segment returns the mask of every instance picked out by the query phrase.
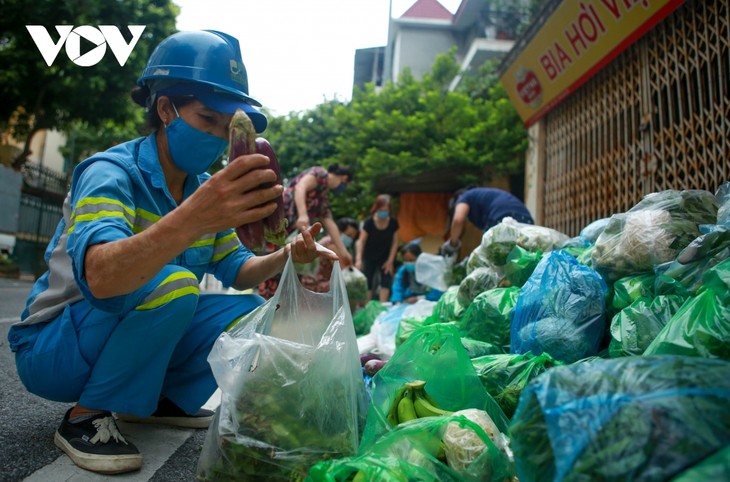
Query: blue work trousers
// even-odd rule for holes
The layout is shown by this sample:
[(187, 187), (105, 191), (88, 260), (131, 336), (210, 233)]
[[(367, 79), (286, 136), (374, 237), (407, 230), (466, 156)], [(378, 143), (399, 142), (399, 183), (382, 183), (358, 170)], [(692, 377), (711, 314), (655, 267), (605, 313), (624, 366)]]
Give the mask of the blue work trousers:
[[(60, 315), (48, 323), (12, 327), (8, 336), (12, 350), (16, 352), (16, 364), (19, 377), (30, 392), (47, 399), (62, 402), (76, 402), (87, 408), (147, 416), (155, 411), (160, 396), (165, 396), (188, 413), (195, 414), (218, 388), (206, 359), (216, 339), (232, 323), (265, 301), (257, 295), (200, 294), (194, 276), (182, 267), (169, 265), (143, 288), (137, 291), (134, 304), (125, 312), (113, 314), (95, 309), (85, 299), (68, 305)], [(170, 280), (182, 276), (192, 279), (187, 287), (175, 290)]]

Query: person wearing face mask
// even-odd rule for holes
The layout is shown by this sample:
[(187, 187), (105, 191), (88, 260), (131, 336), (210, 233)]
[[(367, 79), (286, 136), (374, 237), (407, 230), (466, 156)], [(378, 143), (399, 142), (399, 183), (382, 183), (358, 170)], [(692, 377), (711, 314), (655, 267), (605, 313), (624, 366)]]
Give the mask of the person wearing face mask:
[(8, 339), (21, 381), (30, 392), (47, 399), (70, 404), (53, 441), (80, 468), (111, 475), (140, 469), (143, 460), (139, 450), (120, 433), (115, 417), (131, 422), (158, 423), (191, 428), (206, 428), (214, 413), (201, 409), (217, 388), (207, 357), (216, 339), (233, 322), (265, 301), (257, 295), (200, 294), (199, 284), (204, 274), (211, 273), (225, 286), (247, 289), (282, 271), (289, 256), (296, 262), (311, 262), (317, 255), (314, 238), (322, 227), (318, 224), (302, 232), (289, 244), (275, 253), (258, 257), (240, 243), (233, 228), (270, 216), (283, 190), (264, 155), (254, 154), (231, 159), (226, 168), (212, 175), (205, 173), (226, 148), (231, 114), (240, 108), (249, 115), (258, 133), (266, 129), (266, 117), (255, 107), (261, 105), (248, 95), (247, 76), (237, 40), (219, 31), (176, 32), (155, 48), (131, 96), (146, 110), (150, 134), (99, 152), (75, 167), (61, 222), (46, 252), (48, 270), (33, 286), (20, 322), (10, 327)]
[(371, 208), (371, 216), (364, 223), (357, 244), (355, 266), (365, 274), (368, 284), (368, 299), (372, 299), (374, 291), (378, 290), (378, 297), (381, 302), (387, 302), (390, 298), (390, 292), (394, 270), (394, 265), (398, 247), (398, 232), (399, 228), (398, 221), (392, 217), (390, 209), (391, 197), (385, 193), (377, 196)]
[(420, 299), (425, 299), (429, 301), (438, 301), (443, 292), (434, 289), (420, 283), (416, 279), (416, 272), (415, 268), (416, 262), (422, 251), (420, 246), (415, 242), (411, 242), (401, 248), (401, 254), (403, 262), (396, 272), (395, 278), (393, 282), (391, 298), (390, 301), (395, 304), (403, 303), (407, 303), (411, 304), (415, 303)]

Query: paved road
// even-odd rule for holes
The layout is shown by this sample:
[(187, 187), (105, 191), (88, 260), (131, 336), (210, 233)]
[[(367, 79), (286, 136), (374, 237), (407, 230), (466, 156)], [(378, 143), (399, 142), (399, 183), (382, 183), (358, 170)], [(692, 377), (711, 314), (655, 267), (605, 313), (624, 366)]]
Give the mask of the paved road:
[[(87, 482), (106, 481), (110, 479), (78, 468), (53, 444), (53, 436), (62, 417), (70, 405), (48, 401), (27, 392), (19, 380), (15, 369), (13, 353), (8, 348), (7, 335), (10, 325), (18, 320), (32, 283), (14, 280), (0, 279), (0, 448), (0, 481), (15, 482)], [(120, 423), (120, 427), (125, 436), (137, 445), (144, 457), (144, 466), (139, 472), (114, 476), (112, 480), (127, 482), (171, 482), (194, 481), (197, 462), (206, 434), (206, 430), (192, 430)], [(214, 396), (207, 407), (213, 407), (217, 404)]]

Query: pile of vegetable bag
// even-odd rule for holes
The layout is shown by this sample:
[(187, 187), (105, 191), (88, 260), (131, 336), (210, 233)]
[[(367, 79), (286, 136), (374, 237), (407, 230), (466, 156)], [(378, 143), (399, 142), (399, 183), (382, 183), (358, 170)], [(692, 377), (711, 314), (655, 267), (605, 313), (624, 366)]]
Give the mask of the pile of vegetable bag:
[(208, 359), (223, 397), (204, 444), (198, 466), (197, 479), (202, 481), (259, 480), (303, 480), (312, 465), (323, 460), (353, 455), (357, 450), (367, 404), (357, 345), (344, 283), (338, 262), (333, 267), (329, 293), (315, 293), (302, 288), (293, 264), (289, 257), (274, 297), (246, 315), (216, 341)]
[(526, 284), (522, 287), (513, 313), (510, 333), (511, 353), (520, 354), (530, 351), (536, 355), (546, 352), (556, 359), (569, 363), (598, 354), (605, 329), (605, 302), (607, 287), (602, 278), (590, 268), (579, 264), (574, 257), (562, 250), (547, 253), (541, 260)]
[(665, 481), (702, 462), (716, 452), (730, 446), (730, 363), (720, 360), (681, 356), (645, 356), (591, 361), (552, 368), (532, 381), (523, 393), (510, 427), (517, 474), (520, 481)]
[(592, 260), (596, 269), (609, 283), (623, 277), (652, 271), (655, 266), (674, 260), (681, 250), (700, 235), (700, 224), (716, 224), (718, 208), (717, 198), (708, 191), (698, 190), (668, 190), (650, 194), (625, 213), (614, 214), (596, 241), (592, 254)]

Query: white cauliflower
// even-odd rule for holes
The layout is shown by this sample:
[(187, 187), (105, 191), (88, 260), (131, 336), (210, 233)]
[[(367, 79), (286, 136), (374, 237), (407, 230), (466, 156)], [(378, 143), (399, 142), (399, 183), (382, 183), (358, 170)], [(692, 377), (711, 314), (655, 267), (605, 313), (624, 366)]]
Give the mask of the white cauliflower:
[[(447, 424), (443, 438), (445, 453), (448, 465), (458, 472), (463, 472), (487, 449), (487, 445), (481, 436), (468, 426), (463, 426), (457, 422), (451, 422)], [(508, 446), (508, 440), (498, 429), (492, 419), (485, 411), (477, 409), (466, 409), (453, 413), (454, 417), (460, 415), (477, 424), (485, 433), (494, 444), (498, 448), (504, 452), (511, 458), (511, 453)]]

